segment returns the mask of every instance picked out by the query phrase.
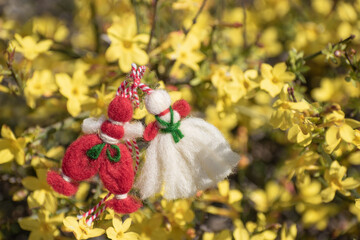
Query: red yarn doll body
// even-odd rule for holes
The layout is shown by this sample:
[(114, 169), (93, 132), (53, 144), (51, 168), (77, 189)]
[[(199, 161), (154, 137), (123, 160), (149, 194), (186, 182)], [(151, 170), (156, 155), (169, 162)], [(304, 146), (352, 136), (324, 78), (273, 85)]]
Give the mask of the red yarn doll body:
[(105, 202), (106, 206), (111, 208), (120, 213), (130, 213), (135, 211), (142, 205), (128, 194), (133, 185), (134, 179), (133, 161), (130, 153), (126, 146), (119, 141), (126, 133), (125, 126), (130, 126), (130, 137), (135, 137), (142, 134), (142, 125), (127, 123), (131, 120), (133, 112), (130, 100), (118, 96), (110, 103), (108, 113), (109, 119), (105, 121), (103, 119), (97, 120), (89, 119), (83, 123), (83, 132), (92, 134), (87, 134), (79, 138), (69, 146), (64, 156), (62, 164), (62, 176), (53, 170), (48, 173), (47, 180), (54, 190), (64, 195), (70, 196), (75, 194), (78, 188), (78, 182), (89, 179), (98, 173), (104, 186), (111, 193), (115, 195), (114, 198)]

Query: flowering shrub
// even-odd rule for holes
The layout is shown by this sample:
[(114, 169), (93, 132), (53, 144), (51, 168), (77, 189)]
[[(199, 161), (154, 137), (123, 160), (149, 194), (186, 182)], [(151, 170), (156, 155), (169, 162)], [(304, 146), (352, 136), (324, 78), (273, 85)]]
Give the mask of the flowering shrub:
[[(67, 0), (41, 4), (37, 1), (28, 1), (24, 6), (18, 1), (9, 1), (4, 7), (0, 21), (0, 45), (3, 50), (0, 59), (0, 123), (1, 127), (0, 150), (1, 189), (0, 194), (0, 239), (84, 239), (100, 236), (104, 239), (185, 239), (223, 240), (292, 239), (349, 239), (359, 237), (360, 205), (360, 62), (357, 50), (360, 44), (360, 1), (315, 0), (311, 1), (269, 0), (240, 1), (182, 0), (163, 1), (159, 0)], [(174, 101), (183, 98), (192, 104), (192, 115), (200, 116), (217, 127), (241, 156), (238, 166), (231, 177), (219, 183), (217, 187), (199, 192), (193, 198), (167, 201), (159, 195), (146, 200), (140, 210), (129, 215), (119, 215), (108, 209), (89, 226), (84, 220), (78, 220), (76, 216), (86, 211), (106, 196), (106, 192), (98, 183), (98, 177), (81, 184), (75, 197), (68, 198), (54, 192), (46, 182), (46, 173), (50, 168), (58, 169), (66, 147), (79, 136), (81, 121), (88, 116), (97, 117), (106, 113), (108, 104), (114, 96), (117, 88), (126, 77), (133, 62), (140, 65), (146, 64), (150, 70), (144, 75), (144, 81), (153, 88), (166, 88)], [(141, 103), (133, 117), (146, 123), (153, 120)], [(143, 154), (147, 143), (141, 143)]]

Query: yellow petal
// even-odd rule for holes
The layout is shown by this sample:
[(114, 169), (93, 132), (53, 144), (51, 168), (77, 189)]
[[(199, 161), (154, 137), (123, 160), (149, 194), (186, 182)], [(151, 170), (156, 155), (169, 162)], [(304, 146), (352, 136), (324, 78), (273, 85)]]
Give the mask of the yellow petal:
[(6, 126), (8, 125), (3, 125), (1, 129), (1, 134), (3, 138), (11, 140), (16, 140), (15, 136), (11, 130), (10, 127)]
[(76, 116), (81, 112), (81, 105), (78, 99), (74, 98), (70, 98), (67, 102), (67, 109), (70, 114), (75, 117)]
[(113, 223), (114, 228), (116, 232), (122, 231), (122, 227), (123, 229), (122, 224), (123, 224), (121, 218), (117, 216), (114, 216), (112, 223)]
[(249, 234), (246, 229), (242, 228), (236, 228), (233, 234), (233, 235), (235, 239), (236, 240), (249, 240)]
[(123, 237), (124, 240), (134, 240), (139, 239), (139, 235), (137, 233), (133, 232), (128, 232), (124, 234)]
[(71, 96), (71, 92), (72, 80), (70, 76), (68, 74), (64, 73), (60, 73), (55, 75), (56, 83), (60, 88), (60, 93), (66, 97), (70, 97)]
[(345, 124), (344, 123), (341, 127), (340, 125), (339, 131), (340, 137), (345, 141), (349, 143), (351, 143), (353, 140), (355, 136), (354, 135), (354, 131), (349, 125)]
[(25, 230), (29, 231), (33, 231), (33, 230), (38, 228), (39, 226), (40, 225), (38, 220), (31, 217), (25, 217), (27, 218), (22, 218), (18, 220), (20, 227)]
[(231, 204), (241, 200), (243, 196), (241, 192), (237, 190), (230, 190), (229, 193), (229, 203)]
[(88, 232), (86, 236), (86, 237), (91, 238), (99, 236), (105, 233), (105, 230), (103, 229), (97, 228), (92, 229), (88, 230)]
[[(0, 164), (2, 164), (10, 161), (14, 159), (14, 156), (10, 150), (6, 148), (7, 149), (1, 149), (0, 152)], [(0, 143), (1, 141), (3, 139), (0, 139)]]
[(285, 73), (287, 67), (285, 63), (283, 62), (281, 63), (279, 63), (275, 65), (272, 72), (274, 76), (278, 79), (280, 79), (279, 76), (283, 74), (284, 73)]
[(122, 227), (122, 231), (125, 232), (130, 228), (132, 220), (131, 218), (128, 218), (123, 222)]
[(347, 118), (346, 117), (345, 122), (346, 124), (350, 126), (350, 127), (354, 129), (356, 128), (360, 128), (360, 122), (356, 120)]
[(358, 151), (353, 153), (349, 156), (348, 160), (349, 162), (350, 163), (354, 165), (360, 165), (360, 151)]
[(148, 43), (149, 41), (150, 36), (147, 34), (139, 34), (132, 40), (136, 42)]
[(44, 205), (43, 203), (43, 205), (45, 209), (52, 213), (55, 213), (57, 209), (58, 204), (57, 203), (57, 199), (51, 192), (47, 192), (45, 195)]
[(132, 54), (132, 58), (134, 62), (140, 65), (144, 65), (148, 63), (149, 59), (149, 58), (146, 52), (138, 47), (134, 47), (131, 54)]
[(218, 186), (219, 191), (220, 195), (226, 197), (228, 195), (229, 191), (229, 182), (228, 180), (224, 180), (222, 181), (217, 184)]
[(335, 126), (331, 126), (327, 131), (325, 135), (325, 139), (327, 144), (329, 145), (333, 145), (337, 144), (336, 145), (341, 141), (338, 140), (340, 140), (338, 135), (339, 129), (339, 128)]
[(356, 206), (359, 210), (360, 208), (360, 198), (356, 199), (355, 200), (355, 208)]
[(273, 70), (272, 66), (268, 65), (270, 64), (263, 63), (262, 65), (261, 63), (261, 74), (264, 79), (266, 79), (271, 80), (273, 77), (272, 70)]
[(131, 65), (133, 61), (132, 57), (131, 56), (131, 52), (127, 51), (123, 51), (119, 58), (119, 61), (118, 61), (121, 71), (126, 73), (130, 71), (131, 69)]
[(63, 221), (63, 223), (65, 227), (66, 231), (70, 231), (72, 232), (76, 230), (80, 230), (79, 227), (79, 223), (76, 217), (68, 216), (70, 217), (66, 217)]
[(327, 202), (325, 203), (332, 201), (334, 199), (336, 191), (332, 188), (329, 187), (325, 189), (321, 192), (321, 195), (323, 202)]
[(346, 189), (353, 189), (359, 186), (360, 186), (360, 181), (353, 178), (354, 177), (350, 177), (348, 178), (347, 178), (341, 182), (341, 185)]
[(109, 227), (108, 229), (107, 227), (106, 233), (107, 237), (113, 240), (116, 239), (117, 239), (117, 233), (113, 227)]
[(112, 62), (113, 62), (120, 58), (121, 53), (123, 48), (122, 48), (120, 44), (111, 44), (109, 48), (106, 50), (105, 55), (107, 61)]
[(26, 189), (27, 188), (29, 190), (34, 191), (38, 189), (40, 189), (40, 184), (39, 180), (35, 177), (31, 176), (27, 176), (29, 177), (26, 177), (22, 179), (22, 183)]
[(48, 50), (50, 48), (52, 44), (52, 40), (46, 40), (39, 42), (36, 46), (36, 50), (39, 52), (44, 52)]

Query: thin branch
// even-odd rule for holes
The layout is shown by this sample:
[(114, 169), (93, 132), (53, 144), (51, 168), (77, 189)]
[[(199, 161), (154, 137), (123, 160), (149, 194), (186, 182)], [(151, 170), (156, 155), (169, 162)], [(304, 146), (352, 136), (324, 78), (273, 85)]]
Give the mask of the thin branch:
[(246, 13), (245, 0), (242, 1), (243, 15), (243, 24), (242, 22), (243, 30), (243, 48), (246, 49), (247, 47), (247, 35), (246, 20), (247, 16)]
[(196, 23), (199, 16), (203, 10), (206, 4), (207, 0), (203, 0), (203, 1), (198, 11), (192, 21), (192, 22), (191, 26), (187, 29), (183, 29), (185, 36), (190, 32), (192, 28)]
[(91, 13), (91, 21), (94, 28), (95, 42), (95, 50), (98, 54), (100, 51), (100, 37), (101, 33), (100, 32), (100, 28), (98, 22), (96, 18), (97, 18), (96, 10), (95, 1), (91, 1), (90, 5)]
[(153, 0), (153, 7), (154, 11), (153, 9), (152, 21), (152, 25), (150, 35), (149, 41), (148, 43), (146, 52), (149, 53), (151, 45), (151, 42), (155, 32), (156, 21), (157, 9), (158, 0)]
[[(343, 43), (347, 43), (349, 41), (353, 40), (355, 37), (355, 35), (352, 35), (347, 38), (343, 40), (338, 42), (338, 43), (333, 44), (332, 47), (336, 47), (335, 46)], [(314, 58), (322, 54), (322, 50), (321, 50), (317, 52), (308, 56), (304, 57), (305, 62), (306, 61)]]
[(139, 14), (136, 2), (136, 0), (131, 0), (131, 2), (133, 6), (135, 14), (136, 22), (137, 29), (137, 33), (138, 35), (140, 31), (139, 27), (140, 29), (139, 20)]

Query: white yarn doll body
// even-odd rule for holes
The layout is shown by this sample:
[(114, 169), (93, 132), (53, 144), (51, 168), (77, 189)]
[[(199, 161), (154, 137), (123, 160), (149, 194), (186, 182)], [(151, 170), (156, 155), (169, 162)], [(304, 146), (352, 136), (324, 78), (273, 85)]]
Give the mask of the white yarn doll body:
[(205, 189), (215, 185), (229, 175), (239, 159), (239, 155), (232, 151), (229, 145), (223, 136), (217, 128), (203, 120), (198, 118), (190, 117), (185, 118), (190, 112), (190, 107), (185, 100), (180, 100), (174, 103), (172, 108), (170, 97), (166, 91), (162, 90), (156, 90), (145, 98), (145, 106), (150, 113), (155, 115), (157, 120), (146, 127), (144, 134), (144, 139), (151, 142), (146, 152), (146, 159), (135, 185), (140, 191), (141, 198), (145, 199), (163, 190), (164, 198), (169, 199), (187, 198), (195, 195), (197, 191)]

